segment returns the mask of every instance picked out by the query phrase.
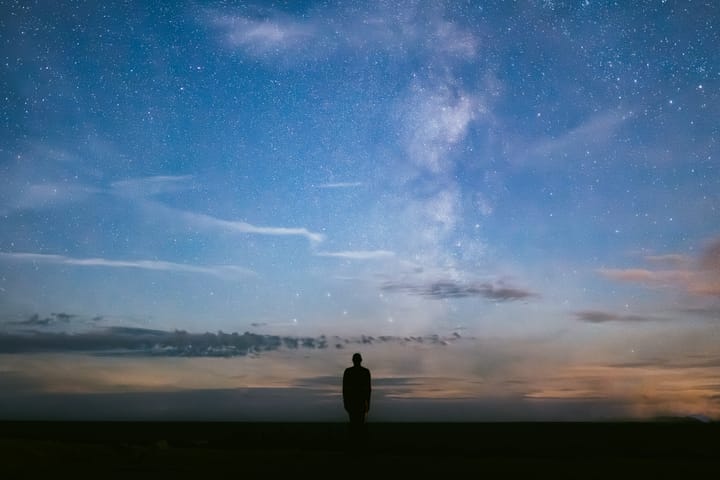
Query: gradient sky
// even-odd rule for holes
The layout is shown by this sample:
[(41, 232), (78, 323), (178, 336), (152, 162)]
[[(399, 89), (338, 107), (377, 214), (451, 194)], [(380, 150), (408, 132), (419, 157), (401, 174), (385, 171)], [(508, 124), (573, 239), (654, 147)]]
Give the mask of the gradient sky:
[(713, 1), (527, 1), (507, 2), (152, 2), (0, 2), (0, 381), (0, 415), (4, 418), (136, 418), (345, 419), (338, 398), (338, 379), (354, 351), (361, 351), (376, 380), (376, 419), (586, 419), (697, 414), (720, 418), (720, 46), (720, 5)]

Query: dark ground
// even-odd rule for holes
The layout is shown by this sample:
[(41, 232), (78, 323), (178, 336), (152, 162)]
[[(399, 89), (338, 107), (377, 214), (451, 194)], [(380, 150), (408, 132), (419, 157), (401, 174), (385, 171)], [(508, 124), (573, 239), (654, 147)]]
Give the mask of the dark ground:
[(200, 478), (219, 474), (236, 478), (264, 476), (272, 478), (289, 475), (297, 477), (364, 477), (396, 474), (417, 476), (471, 474), (473, 478), (544, 477), (548, 475), (570, 478), (670, 478), (720, 478), (720, 424), (673, 422), (623, 423), (372, 423), (368, 425), (366, 445), (360, 453), (349, 447), (347, 425), (339, 423), (128, 422), (0, 422), (0, 478), (41, 477), (90, 474), (103, 478), (193, 477)]

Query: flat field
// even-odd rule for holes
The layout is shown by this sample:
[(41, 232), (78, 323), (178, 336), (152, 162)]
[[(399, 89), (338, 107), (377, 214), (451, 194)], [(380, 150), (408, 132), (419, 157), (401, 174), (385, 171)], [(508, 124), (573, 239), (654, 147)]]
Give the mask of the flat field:
[(344, 423), (141, 422), (0, 422), (0, 472), (11, 474), (2, 478), (22, 476), (42, 477), (59, 474), (97, 474), (104, 478), (119, 478), (131, 475), (135, 478), (202, 476), (212, 474), (231, 475), (235, 478), (251, 475), (292, 476), (346, 477), (394, 474), (432, 476), (466, 473), (478, 478), (520, 478), (550, 475), (580, 478), (640, 478), (678, 476), (683, 478), (720, 473), (720, 423), (672, 422), (548, 423), (369, 423), (363, 443), (353, 442)]

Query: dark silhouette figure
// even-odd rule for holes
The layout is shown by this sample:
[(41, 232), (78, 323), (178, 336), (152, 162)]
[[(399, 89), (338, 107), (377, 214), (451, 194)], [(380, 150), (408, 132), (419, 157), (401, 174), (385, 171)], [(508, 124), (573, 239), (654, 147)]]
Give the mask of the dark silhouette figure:
[(362, 442), (365, 436), (365, 419), (370, 406), (371, 388), (371, 376), (370, 371), (366, 368), (361, 366), (362, 357), (359, 353), (355, 353), (352, 358), (353, 366), (345, 369), (343, 377), (343, 397), (344, 407), (349, 416), (350, 426), (350, 433), (353, 441), (358, 442)]

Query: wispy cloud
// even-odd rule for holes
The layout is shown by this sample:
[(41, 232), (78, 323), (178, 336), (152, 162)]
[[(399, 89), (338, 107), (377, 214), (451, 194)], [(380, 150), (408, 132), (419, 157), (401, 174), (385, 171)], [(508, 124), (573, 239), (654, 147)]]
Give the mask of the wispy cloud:
[(359, 251), (349, 251), (327, 252), (317, 252), (315, 256), (327, 257), (331, 257), (354, 260), (371, 260), (376, 259), (391, 258), (395, 256), (395, 253), (391, 251), (381, 250), (371, 250), (365, 251), (361, 250)]
[(307, 238), (310, 242), (319, 243), (324, 240), (324, 235), (309, 230), (301, 227), (291, 227), (259, 226), (240, 221), (221, 219), (210, 215), (173, 208), (147, 198), (158, 194), (175, 192), (189, 188), (188, 182), (194, 177), (188, 175), (180, 176), (154, 176), (135, 178), (118, 181), (111, 183), (112, 192), (123, 197), (140, 202), (149, 212), (162, 215), (174, 222), (180, 219), (195, 228), (200, 229), (221, 230), (247, 234), (252, 234), (278, 236), (301, 236)]
[(631, 117), (632, 113), (614, 109), (598, 113), (588, 118), (583, 123), (556, 136), (539, 139), (526, 145), (511, 156), (512, 162), (521, 165), (529, 164), (536, 165), (552, 165), (569, 156), (582, 155), (590, 147), (608, 142), (619, 127)]
[(668, 265), (673, 266), (679, 266), (686, 267), (692, 265), (692, 259), (690, 256), (681, 254), (665, 254), (663, 255), (648, 255), (643, 258), (647, 261), (653, 263)]
[(116, 181), (111, 184), (111, 191), (116, 194), (127, 197), (138, 198), (147, 197), (164, 193), (171, 193), (187, 189), (189, 181), (193, 178), (191, 175), (171, 176), (162, 175), (160, 176), (153, 176), (134, 178)]
[(0, 214), (21, 210), (35, 210), (59, 207), (82, 201), (101, 190), (80, 184), (54, 182), (56, 183), (35, 183), (27, 185), (7, 185), (4, 192), (0, 196)]
[(683, 283), (687, 283), (692, 275), (689, 271), (677, 270), (652, 270), (641, 268), (631, 268), (619, 269), (601, 268), (597, 272), (607, 278), (619, 281), (635, 283), (640, 283), (655, 286), (672, 286)]
[(318, 34), (314, 25), (309, 22), (302, 22), (287, 18), (272, 18), (255, 19), (244, 16), (217, 12), (211, 12), (209, 16), (210, 23), (219, 33), (222, 40), (228, 47), (241, 49), (252, 55), (261, 55), (267, 53), (277, 53), (300, 48), (308, 42), (313, 41)]
[(155, 260), (116, 260), (101, 258), (78, 258), (61, 255), (19, 252), (0, 252), (0, 260), (65, 265), (85, 267), (129, 268), (158, 271), (173, 272), (194, 273), (225, 277), (245, 277), (255, 275), (253, 271), (243, 267), (232, 265), (196, 265)]
[(694, 259), (681, 255), (676, 254), (646, 257), (647, 260), (653, 263), (670, 263), (673, 269), (656, 270), (645, 268), (599, 269), (598, 273), (613, 280), (640, 284), (653, 287), (672, 288), (683, 290), (690, 294), (699, 296), (720, 297), (720, 238), (715, 238), (705, 247), (700, 255)]
[(710, 319), (716, 319), (720, 318), (720, 302), (716, 301), (712, 301), (714, 302), (695, 305), (693, 305), (682, 308), (680, 311), (684, 313), (688, 313), (702, 317)]
[(326, 189), (337, 189), (356, 188), (361, 187), (365, 184), (362, 182), (333, 182), (329, 183), (325, 183), (317, 185), (317, 188)]
[(191, 212), (172, 209), (168, 207), (161, 207), (169, 210), (173, 210), (174, 214), (180, 217), (193, 226), (197, 228), (210, 229), (216, 229), (240, 233), (276, 236), (301, 236), (313, 243), (321, 243), (324, 239), (324, 235), (319, 233), (309, 231), (308, 229), (301, 227), (275, 227), (257, 226), (246, 222), (220, 219), (209, 215)]
[(479, 42), (472, 31), (446, 19), (442, 8), (429, 9), (407, 3), (382, 5), (374, 3), (367, 8), (327, 8), (311, 10), (301, 16), (293, 17), (273, 9), (264, 9), (248, 14), (247, 10), (241, 12), (233, 9), (206, 9), (201, 16), (201, 22), (215, 32), (223, 45), (253, 56), (281, 55), (300, 54), (305, 58), (322, 58), (333, 52), (368, 51), (378, 50), (405, 55), (411, 50), (428, 56), (444, 58), (472, 58), (477, 52)]
[(716, 238), (705, 248), (700, 257), (698, 263), (698, 268), (701, 278), (693, 285), (692, 292), (700, 294), (720, 297), (720, 238)]
[(181, 176), (152, 176), (128, 179), (112, 182), (109, 188), (86, 185), (80, 183), (54, 182), (6, 185), (4, 190), (0, 195), (0, 213), (18, 210), (34, 210), (60, 207), (75, 203), (86, 201), (94, 195), (108, 193), (131, 199), (139, 199), (165, 193), (172, 193), (190, 188), (189, 182), (193, 177), (189, 175)]

